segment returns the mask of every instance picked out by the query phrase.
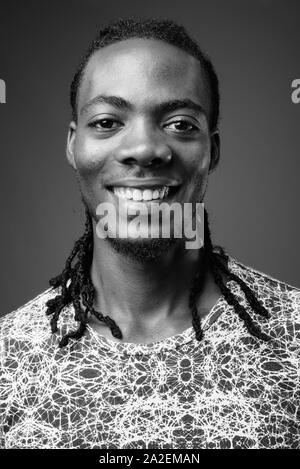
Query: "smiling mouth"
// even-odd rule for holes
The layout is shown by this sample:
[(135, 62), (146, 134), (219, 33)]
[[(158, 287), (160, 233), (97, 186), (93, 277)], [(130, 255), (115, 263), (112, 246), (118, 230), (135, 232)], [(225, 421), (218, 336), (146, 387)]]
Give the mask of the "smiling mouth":
[(114, 193), (117, 197), (121, 199), (130, 200), (138, 202), (145, 202), (158, 201), (166, 199), (168, 195), (172, 194), (178, 190), (178, 187), (168, 186), (146, 187), (123, 187), (118, 186), (114, 187), (108, 187), (108, 189)]

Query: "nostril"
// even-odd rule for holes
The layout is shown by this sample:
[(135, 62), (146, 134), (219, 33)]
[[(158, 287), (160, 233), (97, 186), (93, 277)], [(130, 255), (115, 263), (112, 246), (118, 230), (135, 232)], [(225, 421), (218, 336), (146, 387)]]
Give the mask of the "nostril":
[(157, 167), (162, 165), (163, 164), (163, 160), (159, 157), (156, 157), (154, 158), (150, 161), (149, 162), (147, 165), (148, 166)]
[(154, 158), (152, 161), (152, 165), (156, 166), (157, 165), (162, 163), (162, 159), (158, 157)]
[(123, 164), (132, 165), (137, 163), (136, 159), (132, 157), (127, 157), (129, 158), (125, 158), (123, 161)]
[(139, 164), (143, 164), (143, 166), (159, 167), (160, 166), (164, 163), (163, 162), (162, 158), (158, 157), (152, 158), (154, 159), (149, 159), (149, 161), (145, 161), (143, 162), (140, 160), (133, 157), (130, 157), (123, 159), (122, 163), (126, 165), (132, 165)]

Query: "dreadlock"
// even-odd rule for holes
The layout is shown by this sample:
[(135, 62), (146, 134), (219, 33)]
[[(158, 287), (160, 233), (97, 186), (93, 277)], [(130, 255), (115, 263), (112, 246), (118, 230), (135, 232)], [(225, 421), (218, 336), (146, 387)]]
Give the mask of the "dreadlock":
[[(115, 321), (108, 316), (104, 316), (101, 312), (96, 311), (93, 307), (93, 303), (95, 291), (90, 276), (89, 269), (92, 261), (93, 243), (93, 237), (92, 218), (86, 209), (85, 233), (76, 242), (70, 256), (67, 258), (65, 268), (61, 274), (51, 279), (49, 283), (54, 288), (61, 287), (61, 293), (54, 298), (47, 301), (47, 315), (53, 315), (50, 322), (52, 333), (58, 332), (57, 322), (61, 312), (66, 305), (73, 303), (75, 314), (74, 319), (80, 323), (77, 330), (69, 332), (63, 336), (59, 344), (60, 348), (66, 346), (70, 339), (80, 339), (84, 334), (88, 320), (88, 313), (93, 314), (96, 318), (109, 326), (114, 337), (118, 338), (122, 338), (122, 334)], [(77, 257), (77, 261), (72, 268), (72, 263)]]
[[(229, 279), (235, 281), (240, 287), (253, 311), (257, 314), (265, 318), (269, 318), (270, 315), (266, 308), (260, 302), (253, 292), (243, 280), (229, 270), (228, 265), (229, 258), (222, 247), (218, 247), (219, 252), (214, 252), (212, 244), (207, 211), (205, 209), (205, 223), (204, 227), (205, 253), (208, 259), (208, 266), (210, 267), (213, 274), (214, 280), (229, 305), (233, 307), (235, 311), (244, 322), (250, 334), (264, 341), (269, 341), (271, 338), (260, 330), (259, 326), (255, 324), (252, 318), (243, 305), (240, 304), (237, 298), (224, 283), (221, 273), (221, 271), (227, 275)], [(225, 261), (226, 265), (221, 261)]]
[[(93, 235), (91, 215), (86, 211), (85, 233), (76, 242), (70, 255), (67, 259), (63, 272), (49, 281), (50, 285), (54, 288), (61, 287), (61, 293), (46, 303), (47, 307), (46, 315), (53, 315), (50, 322), (52, 333), (58, 332), (57, 321), (64, 307), (72, 303), (75, 311), (74, 319), (79, 323), (77, 330), (66, 333), (60, 341), (59, 346), (63, 347), (67, 345), (70, 339), (80, 339), (84, 334), (88, 320), (88, 313), (92, 314), (100, 321), (104, 323), (110, 328), (112, 335), (118, 339), (122, 339), (122, 332), (113, 319), (94, 309), (93, 304), (95, 290), (90, 277), (90, 268), (92, 260), (93, 246)], [(197, 306), (197, 301), (203, 289), (204, 277), (207, 269), (211, 269), (215, 282), (227, 302), (244, 322), (250, 334), (264, 341), (269, 341), (270, 337), (260, 330), (259, 326), (255, 324), (251, 316), (239, 302), (237, 298), (225, 284), (221, 272), (225, 273), (228, 278), (236, 282), (242, 289), (249, 304), (254, 312), (265, 318), (269, 318), (269, 313), (256, 297), (253, 292), (243, 280), (230, 271), (227, 264), (229, 259), (223, 248), (218, 245), (218, 251), (215, 251), (212, 244), (207, 211), (204, 209), (204, 247), (201, 266), (196, 272), (191, 285), (189, 295), (189, 306), (192, 316), (192, 323), (197, 340), (202, 341), (203, 333)], [(75, 262), (74, 268), (71, 266)]]

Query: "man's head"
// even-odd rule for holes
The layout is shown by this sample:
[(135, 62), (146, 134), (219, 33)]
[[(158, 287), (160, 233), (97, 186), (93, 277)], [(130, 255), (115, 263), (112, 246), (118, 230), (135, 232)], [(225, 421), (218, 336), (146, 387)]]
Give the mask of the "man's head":
[[(218, 81), (212, 65), (182, 27), (170, 21), (129, 19), (117, 21), (101, 31), (88, 50), (76, 73), (71, 86), (72, 121), (70, 125), (67, 152), (68, 160), (76, 171), (83, 201), (93, 219), (97, 221), (96, 211), (99, 204), (108, 203), (115, 206), (119, 216), (120, 204), (127, 208), (138, 204), (129, 198), (156, 198), (158, 194), (164, 202), (173, 203), (202, 202), (207, 185), (208, 175), (217, 165), (219, 156), (219, 139), (217, 130), (219, 107)], [(124, 246), (137, 252), (136, 247), (145, 246), (144, 254), (152, 251), (157, 254), (172, 244), (172, 240), (130, 239), (114, 239), (113, 244), (116, 248)], [(120, 218), (120, 224), (129, 222)]]

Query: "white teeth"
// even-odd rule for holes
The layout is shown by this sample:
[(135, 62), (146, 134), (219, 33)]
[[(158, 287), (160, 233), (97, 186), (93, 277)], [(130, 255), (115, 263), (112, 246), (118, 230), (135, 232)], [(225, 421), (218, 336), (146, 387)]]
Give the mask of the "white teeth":
[(125, 193), (125, 197), (128, 199), (132, 199), (132, 190), (130, 188), (126, 188)]
[(113, 188), (113, 191), (118, 197), (136, 201), (147, 201), (161, 199), (165, 198), (168, 194), (169, 190), (169, 187), (165, 186), (164, 187), (155, 189), (153, 190), (148, 188), (143, 190), (137, 188), (121, 187), (117, 187)]
[(143, 199), (143, 195), (141, 191), (142, 190), (136, 189), (134, 189), (133, 192), (133, 200), (137, 201), (141, 201)]
[(152, 200), (153, 196), (152, 198), (152, 191), (148, 189), (147, 189), (143, 191), (143, 200), (149, 201), (147, 200)]
[(119, 196), (122, 196), (121, 192), (121, 188), (114, 188), (114, 193)]

